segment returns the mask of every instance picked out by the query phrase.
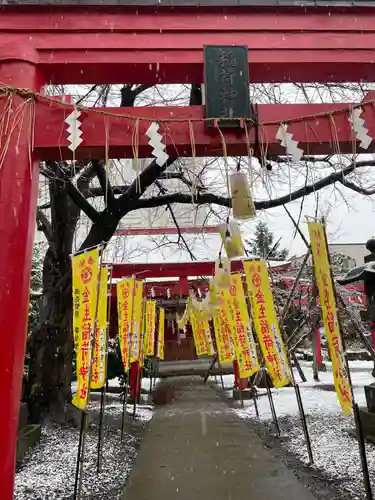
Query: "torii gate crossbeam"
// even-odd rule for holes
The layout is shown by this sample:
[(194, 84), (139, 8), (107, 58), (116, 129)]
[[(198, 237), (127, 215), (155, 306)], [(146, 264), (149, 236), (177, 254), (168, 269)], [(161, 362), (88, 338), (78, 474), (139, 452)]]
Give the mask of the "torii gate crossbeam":
[[(200, 106), (172, 107), (155, 106), (155, 107), (119, 108), (101, 108), (101, 114), (95, 108), (84, 110), (80, 118), (83, 142), (75, 153), (75, 159), (96, 158), (105, 158), (105, 146), (103, 142), (103, 133), (106, 127), (110, 134), (108, 154), (113, 158), (132, 158), (134, 153), (134, 136), (135, 120), (139, 119), (138, 157), (150, 157), (152, 152), (148, 138), (145, 133), (152, 121), (160, 122), (160, 132), (163, 136), (163, 141), (169, 154), (187, 157), (192, 155), (192, 133), (196, 156), (224, 156), (220, 133), (214, 128), (208, 128), (204, 121), (204, 107)], [(304, 151), (311, 155), (334, 154), (337, 146), (341, 153), (351, 153), (353, 149), (353, 133), (350, 127), (349, 116), (350, 107), (359, 103), (343, 105), (339, 104), (264, 104), (258, 106), (258, 117), (262, 126), (259, 133), (259, 138), (270, 156), (285, 155), (285, 149), (276, 137), (281, 121), (297, 119), (289, 123), (288, 130)], [(36, 110), (34, 147), (40, 159), (45, 160), (72, 159), (72, 153), (68, 148), (67, 134), (62, 134), (62, 125), (67, 115), (73, 108), (48, 100), (39, 99)], [(231, 156), (248, 155), (248, 149), (244, 130), (221, 129), (225, 137), (227, 154)], [(375, 109), (371, 102), (363, 107), (363, 118), (371, 136), (375, 138)], [(248, 125), (249, 143), (254, 144), (256, 135), (255, 128)], [(375, 140), (366, 151), (375, 152)], [(369, 93), (368, 98), (375, 97), (375, 93)], [(300, 121), (299, 117), (311, 117)]]
[[(44, 84), (185, 83), (201, 83), (203, 79), (203, 45), (208, 44), (240, 44), (249, 46), (250, 78), (252, 82), (316, 82), (375, 81), (375, 8), (307, 8), (207, 7), (130, 7), (52, 6), (1, 6), (0, 25), (0, 82), (4, 85), (40, 91)], [(0, 416), (0, 479), (2, 500), (11, 500), (13, 496), (14, 462), (25, 345), (32, 245), (34, 233), (38, 182), (38, 163), (39, 159), (69, 157), (61, 122), (62, 114), (57, 105), (43, 111), (40, 103), (36, 101), (34, 142), (30, 148), (30, 119), (17, 121), (17, 132), (9, 136), (8, 119), (3, 119), (0, 126), (0, 332), (2, 343), (0, 354), (0, 392), (3, 404)], [(96, 116), (88, 113), (83, 115), (84, 143), (77, 153), (89, 157), (103, 156), (105, 139), (104, 126), (94, 132)], [(218, 137), (204, 131), (202, 121), (194, 124), (200, 154), (220, 154)], [(123, 138), (114, 126), (111, 132), (111, 155), (119, 157), (129, 156), (129, 125), (124, 125)], [(309, 136), (315, 154), (329, 147), (327, 124), (311, 124), (319, 128), (317, 141)], [(181, 132), (171, 124), (181, 154), (190, 154), (185, 125), (180, 127)], [(229, 154), (242, 154), (244, 136), (227, 133)], [(343, 115), (337, 131), (342, 152), (346, 151), (350, 131)], [(7, 117), (14, 116), (25, 104), (25, 98), (17, 94), (12, 101)], [(175, 112), (202, 115), (202, 108), (190, 109), (181, 108)], [(272, 130), (271, 139), (274, 154), (281, 152)], [(374, 117), (366, 110), (370, 128), (374, 128)], [(142, 139), (139, 145), (145, 155), (150, 154)], [(4, 100), (0, 100), (0, 114), (4, 109)], [(260, 114), (267, 115), (266, 108), (260, 108)], [(56, 135), (58, 121), (61, 140)], [(326, 144), (319, 149), (319, 141)]]
[(375, 80), (373, 53), (375, 46), (375, 8), (302, 7), (268, 8), (239, 6), (211, 7), (140, 7), (136, 6), (86, 7), (52, 6), (2, 7), (0, 19), (0, 44), (34, 46), (39, 67), (45, 82), (59, 84), (160, 83), (201, 83), (203, 79), (203, 44), (229, 44), (249, 46), (250, 78), (252, 82), (339, 82)]

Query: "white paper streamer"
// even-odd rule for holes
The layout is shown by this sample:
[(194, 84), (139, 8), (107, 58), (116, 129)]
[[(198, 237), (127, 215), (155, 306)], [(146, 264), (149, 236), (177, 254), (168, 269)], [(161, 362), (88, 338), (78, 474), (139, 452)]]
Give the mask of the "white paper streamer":
[(287, 129), (288, 125), (281, 123), (277, 133), (276, 138), (280, 141), (282, 146), (285, 147), (287, 155), (290, 155), (292, 162), (296, 162), (300, 161), (303, 155), (304, 151), (300, 148), (298, 148), (298, 141), (293, 140), (293, 134), (287, 133)]
[(368, 135), (368, 130), (365, 126), (365, 121), (361, 117), (362, 112), (363, 114), (363, 109), (360, 107), (354, 109), (350, 112), (349, 119), (350, 124), (351, 122), (351, 127), (354, 132), (356, 137), (360, 142), (360, 147), (364, 149), (368, 149), (373, 139)]
[(65, 119), (65, 123), (69, 126), (68, 127), (67, 131), (69, 135), (68, 135), (67, 139), (70, 143), (68, 147), (71, 151), (75, 151), (79, 145), (84, 141), (81, 137), (83, 132), (80, 129), (81, 123), (79, 120), (81, 113), (78, 109), (74, 109), (74, 111)]
[(168, 154), (166, 154), (165, 149), (166, 146), (162, 143), (163, 136), (158, 133), (159, 127), (158, 123), (153, 122), (146, 131), (146, 135), (150, 138), (149, 145), (153, 147), (152, 155), (156, 158), (156, 162), (158, 166), (162, 167), (169, 158)]

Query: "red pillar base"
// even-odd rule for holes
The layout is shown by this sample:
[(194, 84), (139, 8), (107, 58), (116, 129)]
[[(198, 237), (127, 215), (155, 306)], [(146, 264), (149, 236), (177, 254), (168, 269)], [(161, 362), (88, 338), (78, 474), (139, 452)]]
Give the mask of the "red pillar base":
[(142, 369), (138, 361), (131, 363), (130, 370), (130, 375), (129, 373), (130, 379), (130, 397), (133, 399), (137, 398), (136, 399), (137, 403), (139, 403), (140, 399), (141, 391), (142, 373)]
[[(26, 341), (32, 248), (35, 232), (35, 223), (38, 188), (38, 163), (32, 153), (32, 127), (33, 109), (22, 97), (16, 96), (11, 101), (4, 97), (0, 98), (0, 118), (4, 117), (6, 106), (11, 105), (10, 112), (6, 114), (0, 131), (1, 151), (3, 155), (0, 166), (0, 334), (2, 347), (0, 351), (0, 392), (2, 400), (2, 409), (0, 413), (0, 480), (2, 500), (13, 500), (13, 492), (16, 443)], [(0, 82), (5, 85), (40, 90), (41, 81), (37, 77), (35, 52), (28, 46), (0, 46)]]
[(234, 360), (233, 365), (235, 381), (234, 379), (234, 385), (236, 389), (238, 389), (245, 390), (247, 387), (247, 379), (245, 378), (240, 378), (239, 368), (237, 360)]

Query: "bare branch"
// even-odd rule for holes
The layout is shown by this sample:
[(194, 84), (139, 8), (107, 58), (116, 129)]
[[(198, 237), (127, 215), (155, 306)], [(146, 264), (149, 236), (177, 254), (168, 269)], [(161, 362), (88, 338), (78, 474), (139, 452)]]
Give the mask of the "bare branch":
[(93, 222), (98, 222), (100, 214), (96, 210), (86, 199), (84, 195), (74, 186), (70, 180), (66, 180), (67, 191), (70, 197), (74, 202), (87, 216)]
[(359, 186), (352, 182), (345, 179), (340, 181), (342, 185), (362, 195), (369, 196), (375, 194), (375, 188), (370, 189)]
[(353, 162), (342, 170), (336, 171), (314, 183), (306, 185), (299, 189), (291, 193), (281, 197), (269, 200), (255, 202), (255, 209), (268, 209), (277, 207), (286, 204), (324, 188), (337, 182), (342, 182), (344, 178), (355, 170), (362, 167), (375, 166), (375, 160), (368, 160), (370, 161)]
[(53, 247), (54, 242), (53, 238), (53, 234), (51, 224), (46, 215), (42, 212), (40, 208), (37, 208), (37, 217), (38, 229), (42, 230), (51, 248), (52, 247)]
[[(146, 198), (135, 201), (132, 205), (131, 210), (135, 210), (141, 208), (152, 208), (167, 205), (178, 203), (183, 204), (192, 204), (192, 194), (176, 193), (171, 193), (173, 194), (162, 195), (155, 197)], [(197, 193), (194, 197), (194, 203), (198, 205), (207, 204), (215, 204), (230, 207), (232, 201), (228, 198), (216, 195), (212, 193)]]
[(143, 92), (153, 87), (153, 85), (147, 84), (137, 85), (133, 90), (133, 93), (137, 96)]
[(166, 169), (170, 165), (175, 161), (175, 158), (169, 158), (164, 166), (160, 167), (156, 164), (156, 160), (154, 160), (140, 173), (138, 177), (129, 187), (125, 193), (116, 200), (117, 207), (119, 212), (122, 216), (138, 207), (137, 206), (137, 201), (144, 193), (148, 187), (152, 185)]
[(92, 165), (98, 178), (101, 187), (104, 195), (107, 199), (107, 204), (109, 207), (114, 206), (115, 202), (115, 197), (106, 171), (103, 163), (97, 160), (92, 160)]
[[(371, 166), (375, 166), (375, 160), (370, 161), (354, 162), (342, 170), (334, 172), (312, 184), (306, 184), (301, 188), (287, 195), (273, 199), (261, 201), (255, 201), (255, 208), (258, 210), (268, 209), (284, 205), (290, 202), (306, 196), (322, 189), (337, 182), (343, 183), (346, 187), (351, 188), (352, 183), (348, 182), (345, 185), (345, 176), (351, 174), (356, 168)], [(175, 193), (165, 195), (136, 200), (131, 205), (130, 211), (141, 208), (152, 208), (175, 203), (188, 204), (192, 202), (192, 198), (191, 194)], [(208, 192), (206, 193), (197, 193), (194, 197), (194, 203), (198, 204), (214, 204), (229, 207), (231, 206), (231, 201), (229, 198), (217, 195)], [(360, 187), (354, 185), (355, 191), (359, 192)]]
[[(169, 204), (167, 204), (167, 207), (170, 213), (172, 219), (175, 225), (178, 232), (178, 237), (177, 244), (181, 240), (190, 256), (191, 260), (196, 260), (195, 256), (194, 255), (186, 241), (182, 233), (176, 217), (173, 210), (172, 206)], [(156, 185), (159, 187), (160, 193), (167, 193), (167, 189), (159, 182), (161, 181), (156, 181)]]

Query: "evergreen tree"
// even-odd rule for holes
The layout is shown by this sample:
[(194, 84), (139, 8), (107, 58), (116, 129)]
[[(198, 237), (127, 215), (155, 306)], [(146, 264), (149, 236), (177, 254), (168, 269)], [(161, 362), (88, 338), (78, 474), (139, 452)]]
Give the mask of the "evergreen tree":
[(248, 251), (253, 254), (262, 258), (266, 258), (274, 260), (286, 260), (288, 255), (288, 249), (280, 249), (280, 241), (276, 241), (273, 233), (269, 229), (265, 222), (259, 221), (255, 228), (254, 237), (249, 240), (245, 240), (246, 246)]

